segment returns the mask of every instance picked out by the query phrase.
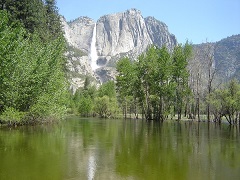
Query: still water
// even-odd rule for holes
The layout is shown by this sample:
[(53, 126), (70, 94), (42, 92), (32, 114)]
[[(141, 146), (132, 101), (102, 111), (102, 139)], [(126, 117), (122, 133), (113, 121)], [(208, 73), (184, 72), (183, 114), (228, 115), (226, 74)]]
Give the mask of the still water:
[(138, 120), (120, 120), (86, 119), (72, 118), (55, 125), (13, 128), (12, 129), (0, 127), (0, 180), (59, 180), (98, 179), (102, 180), (111, 179), (128, 179), (133, 180), (137, 179), (162, 180), (206, 180), (210, 179), (225, 180), (236, 180), (240, 179), (240, 136), (239, 129), (235, 127), (230, 127), (225, 124), (219, 125), (203, 123), (175, 122), (164, 122), (163, 124)]

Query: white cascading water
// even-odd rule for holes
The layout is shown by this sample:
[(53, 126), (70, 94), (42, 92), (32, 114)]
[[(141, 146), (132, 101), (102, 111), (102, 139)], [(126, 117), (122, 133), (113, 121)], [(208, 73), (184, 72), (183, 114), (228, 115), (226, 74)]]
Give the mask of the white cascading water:
[(96, 47), (96, 31), (97, 31), (96, 27), (96, 23), (95, 22), (93, 33), (92, 39), (90, 52), (91, 66), (93, 71), (94, 71), (98, 68), (97, 61), (98, 57)]

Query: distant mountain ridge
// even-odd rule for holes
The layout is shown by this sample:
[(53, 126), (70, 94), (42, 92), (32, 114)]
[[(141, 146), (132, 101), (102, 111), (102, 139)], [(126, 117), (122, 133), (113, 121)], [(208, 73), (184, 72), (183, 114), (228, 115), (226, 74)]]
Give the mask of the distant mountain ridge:
[[(106, 81), (111, 77), (114, 70), (113, 65), (116, 60), (123, 56), (127, 56), (135, 59), (140, 54), (145, 51), (150, 44), (154, 44), (160, 47), (164, 45), (169, 49), (172, 50), (177, 43), (176, 37), (168, 31), (168, 28), (166, 24), (152, 17), (143, 18), (140, 11), (135, 9), (131, 9), (124, 12), (106, 15), (99, 18), (95, 23), (93, 19), (86, 17), (80, 17), (73, 21), (68, 22), (62, 17), (62, 23), (66, 39), (69, 45), (82, 51), (88, 54), (89, 63), (91, 60), (91, 46), (94, 30), (96, 30), (96, 36), (95, 45), (98, 58), (95, 60), (99, 67), (94, 73), (99, 77), (102, 82)], [(88, 66), (86, 73), (93, 74)]]
[(236, 35), (233, 35), (229, 37), (223, 39), (215, 43), (214, 47), (214, 58), (216, 65), (216, 66), (218, 69), (218, 76), (226, 81), (227, 81), (233, 78), (238, 78), (236, 79), (240, 80), (240, 34)]
[(206, 63), (204, 61), (204, 50), (204, 48), (206, 52), (206, 46), (210, 45), (211, 49), (210, 50), (210, 54), (211, 52), (214, 62), (214, 66), (216, 70), (216, 77), (221, 83), (225, 83), (234, 78), (240, 80), (240, 34), (236, 35), (233, 35), (216, 42), (212, 43), (205, 43), (194, 45), (193, 45), (195, 54), (198, 50), (198, 56), (197, 58), (201, 59), (202, 63)]
[[(116, 72), (114, 65), (120, 58), (126, 56), (134, 60), (140, 54), (145, 51), (150, 44), (154, 44), (160, 47), (164, 45), (171, 51), (177, 44), (177, 38), (169, 32), (166, 24), (152, 17), (142, 17), (141, 12), (136, 9), (131, 9), (124, 12), (106, 15), (99, 18), (95, 23), (93, 19), (86, 17), (81, 17), (69, 22), (62, 18), (62, 24), (66, 39), (69, 45), (70, 49), (68, 53), (68, 65), (71, 76), (70, 77), (70, 82), (73, 90), (74, 90), (83, 85), (84, 77), (87, 75), (99, 82), (104, 82), (110, 79), (114, 79)], [(225, 80), (234, 77), (240, 78), (240, 35), (234, 35), (212, 44), (213, 46), (215, 67), (218, 68), (218, 76)], [(194, 45), (194, 49), (202, 49), (204, 44)], [(93, 67), (94, 63), (98, 67), (95, 71)], [(83, 52), (81, 56), (79, 56), (79, 51)], [(97, 56), (91, 56), (95, 52)]]

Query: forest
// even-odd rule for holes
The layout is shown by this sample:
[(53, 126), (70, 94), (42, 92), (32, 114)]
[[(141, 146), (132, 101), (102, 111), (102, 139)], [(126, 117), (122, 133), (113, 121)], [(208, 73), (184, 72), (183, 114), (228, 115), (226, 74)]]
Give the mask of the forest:
[[(191, 119), (219, 122), (225, 121), (231, 124), (240, 123), (240, 86), (236, 78), (226, 83), (218, 83), (210, 46), (206, 46), (204, 53), (204, 62), (196, 58), (192, 45), (188, 42), (176, 46), (171, 53), (166, 47), (151, 46), (135, 60), (130, 59), (126, 57), (119, 60), (116, 65), (117, 73), (116, 81), (110, 81), (98, 87), (90, 82), (90, 77), (86, 76), (84, 86), (78, 89), (75, 94), (71, 94), (69, 88), (65, 54), (68, 46), (62, 33), (60, 18), (55, 0), (25, 0), (19, 1), (1, 0), (0, 6), (0, 123), (17, 124), (25, 124), (39, 122), (46, 122), (62, 118), (67, 114), (76, 114), (87, 117), (94, 116), (105, 118), (129, 118), (162, 121), (169, 119), (179, 120), (184, 119)], [(203, 65), (206, 70), (204, 75), (200, 70)]]
[[(142, 119), (158, 121), (164, 121), (169, 119), (178, 120), (191, 120), (221, 123), (223, 121), (232, 124), (239, 124), (240, 100), (239, 96), (240, 92), (240, 86), (237, 80), (233, 79), (226, 83), (220, 83), (216, 76), (216, 70), (213, 65), (213, 59), (210, 52), (211, 47), (207, 45), (204, 51), (204, 60), (196, 59), (196, 55), (191, 44), (187, 42), (184, 45), (178, 44), (171, 53), (166, 47), (159, 48), (153, 45), (149, 47), (147, 51), (139, 56), (137, 60), (132, 60), (126, 57), (119, 60), (116, 67), (118, 74), (115, 82), (110, 81), (97, 88), (91, 85), (89, 78), (86, 78), (83, 89), (78, 89), (73, 96), (71, 106), (72, 113), (78, 113), (85, 117), (98, 115), (103, 118), (115, 118), (119, 117), (127, 119)], [(204, 68), (206, 69), (206, 73), (200, 72)]]
[[(230, 124), (239, 124), (240, 100), (239, 96), (240, 90), (240, 86), (237, 79), (233, 79), (226, 83), (222, 83), (216, 76), (216, 69), (214, 66), (211, 47), (207, 45), (202, 55), (203, 59), (196, 58), (196, 52), (193, 51), (192, 45), (187, 42), (185, 45), (178, 45), (174, 48), (173, 52), (169, 52), (165, 47), (159, 48), (154, 46), (150, 47), (147, 51), (138, 57), (137, 61), (132, 61), (127, 58), (120, 60), (117, 65), (118, 75), (116, 79), (117, 91), (121, 100), (121, 104), (126, 118), (129, 112), (134, 114), (136, 119), (139, 113), (148, 120), (152, 120), (163, 121), (169, 119), (177, 119), (175, 120), (188, 119), (220, 123), (224, 121)], [(205, 72), (201, 71), (205, 68)]]
[(66, 105), (68, 94), (68, 84), (66, 79), (65, 66), (65, 59), (64, 55), (66, 43), (62, 31), (55, 0), (49, 0), (43, 1), (35, 0), (13, 1), (7, 0), (0, 2), (0, 90), (0, 118), (2, 123), (6, 122), (9, 124), (24, 124), (39, 121), (48, 121), (56, 118), (60, 118), (66, 113)]

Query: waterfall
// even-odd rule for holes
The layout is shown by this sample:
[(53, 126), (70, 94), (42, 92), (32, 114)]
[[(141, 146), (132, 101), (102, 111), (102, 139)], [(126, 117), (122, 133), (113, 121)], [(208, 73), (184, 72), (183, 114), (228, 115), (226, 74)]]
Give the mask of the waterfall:
[(98, 68), (97, 61), (98, 57), (96, 47), (96, 30), (97, 32), (96, 28), (96, 24), (95, 22), (93, 33), (92, 39), (90, 52), (91, 66), (93, 71), (94, 71)]

